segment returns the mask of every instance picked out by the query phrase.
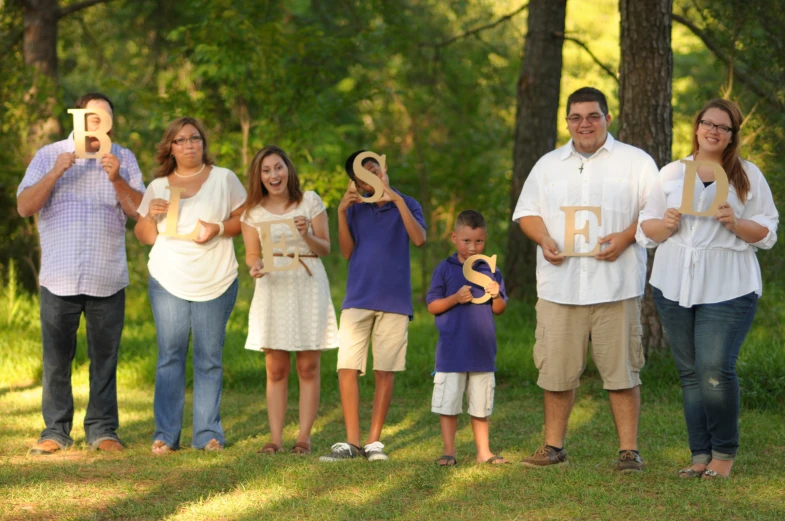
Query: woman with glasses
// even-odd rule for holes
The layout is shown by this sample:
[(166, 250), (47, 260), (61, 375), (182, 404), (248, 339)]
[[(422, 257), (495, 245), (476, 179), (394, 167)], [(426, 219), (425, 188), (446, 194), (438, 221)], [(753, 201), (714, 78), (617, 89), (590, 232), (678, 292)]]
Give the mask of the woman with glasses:
[[(755, 254), (756, 248), (770, 249), (777, 240), (778, 213), (768, 184), (757, 166), (740, 158), (742, 114), (735, 103), (720, 98), (709, 102), (696, 116), (693, 127), (693, 152), (686, 160), (699, 161), (696, 176), (685, 178), (686, 164), (676, 160), (664, 167), (639, 219), (638, 242), (648, 247), (659, 246), (656, 252), (651, 278), (655, 303), (666, 332), (681, 380), (684, 410), (692, 459), (690, 466), (679, 471), (679, 477), (709, 479), (729, 476), (738, 447), (738, 427), (740, 392), (735, 367), (742, 343), (751, 326), (762, 289), (761, 271)], [(716, 212), (707, 216), (680, 213), (685, 182), (693, 183), (693, 199), (684, 203), (696, 212), (707, 212), (719, 191), (715, 176), (716, 169), (711, 163), (721, 166), (730, 182), (727, 200), (719, 200)]]
[(201, 124), (193, 118), (183, 117), (171, 122), (157, 146), (156, 160), (159, 165), (138, 209), (139, 217), (135, 230), (136, 237), (145, 244), (153, 245), (149, 260), (149, 295), (156, 326), (158, 345), (154, 410), (156, 426), (152, 448), (153, 454), (164, 454), (179, 448), (186, 380), (185, 371), (189, 337), (193, 337), (193, 434), (191, 443), (194, 448), (209, 451), (221, 450), (226, 443), (219, 413), (222, 384), (222, 353), (227, 322), (233, 308), (238, 290), (237, 273), (238, 267), (231, 238), (240, 233), (240, 214), (247, 194), (237, 176), (230, 170), (216, 166), (209, 154), (206, 137)]

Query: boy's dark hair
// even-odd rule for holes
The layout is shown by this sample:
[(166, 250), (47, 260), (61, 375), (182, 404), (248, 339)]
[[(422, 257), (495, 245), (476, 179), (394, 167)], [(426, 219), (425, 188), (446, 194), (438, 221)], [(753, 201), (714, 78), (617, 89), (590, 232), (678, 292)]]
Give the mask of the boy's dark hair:
[[(355, 174), (353, 168), (353, 164), (356, 157), (360, 154), (367, 151), (365, 150), (358, 150), (349, 156), (345, 164), (345, 169), (348, 175), (352, 181), (356, 181)], [(364, 166), (368, 163), (373, 163), (380, 167), (378, 162), (374, 159), (369, 157), (362, 161), (362, 165)]]
[(112, 114), (114, 111), (114, 107), (112, 101), (105, 95), (101, 93), (96, 92), (92, 92), (83, 95), (76, 100), (75, 104), (75, 108), (81, 109), (86, 108), (89, 102), (95, 100), (101, 100), (105, 101), (109, 104)]
[(455, 223), (454, 230), (464, 226), (467, 226), (473, 229), (481, 228), (486, 230), (486, 223), (484, 217), (480, 212), (473, 210), (463, 210), (458, 216)]
[(566, 108), (567, 114), (565, 115), (569, 116), (572, 103), (591, 102), (598, 102), (601, 110), (606, 116), (609, 112), (606, 97), (602, 92), (595, 88), (591, 87), (583, 87), (573, 92), (568, 98)]

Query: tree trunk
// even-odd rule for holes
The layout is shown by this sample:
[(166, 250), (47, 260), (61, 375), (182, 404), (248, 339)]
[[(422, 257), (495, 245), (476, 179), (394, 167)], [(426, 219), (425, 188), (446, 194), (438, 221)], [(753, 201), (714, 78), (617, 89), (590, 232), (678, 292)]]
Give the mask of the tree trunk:
[[(559, 104), (563, 39), (566, 11), (566, 0), (531, 0), (528, 7), (528, 28), (524, 46), (524, 56), (517, 87), (517, 97), (518, 101), (513, 156), (513, 174), (510, 198), (510, 209), (514, 210), (523, 185), (529, 173), (539, 158), (555, 148), (557, 133), (557, 114)], [(535, 291), (536, 244), (525, 237), (516, 223), (511, 223), (508, 234), (508, 243), (505, 270), (505, 282), (508, 293), (520, 295), (527, 290)]]
[(23, 2), (24, 8), (23, 16), (24, 32), (23, 48), (25, 64), (34, 67), (39, 72), (52, 79), (56, 79), (58, 66), (56, 49), (57, 37), (57, 25), (60, 14), (59, 6), (56, 0), (28, 0)]
[(58, 120), (52, 116), (57, 100), (57, 81), (58, 63), (56, 46), (57, 42), (57, 27), (60, 16), (60, 10), (57, 0), (31, 0), (24, 2), (23, 19), (24, 30), (23, 39), (23, 55), (26, 66), (34, 68), (34, 81), (28, 92), (28, 100), (32, 103), (44, 103), (37, 112), (47, 115), (32, 125), (28, 138), (26, 163), (30, 161), (36, 150), (51, 140), (52, 135), (59, 134), (62, 130)]
[[(671, 161), (672, 129), (672, 84), (673, 62), (671, 43), (671, 14), (674, 0), (620, 0), (621, 24), (621, 55), (619, 96), (620, 102), (619, 125), (619, 140), (642, 149), (652, 156), (660, 168)], [(652, 299), (651, 286), (647, 284), (642, 307), (643, 340), (646, 351), (665, 348), (664, 333)], [(648, 258), (647, 281), (650, 275), (654, 251), (650, 249)]]

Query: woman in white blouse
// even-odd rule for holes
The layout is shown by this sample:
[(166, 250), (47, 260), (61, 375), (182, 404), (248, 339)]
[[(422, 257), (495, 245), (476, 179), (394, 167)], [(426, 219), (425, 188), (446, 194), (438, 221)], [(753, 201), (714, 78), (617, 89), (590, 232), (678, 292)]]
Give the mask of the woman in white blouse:
[[(651, 277), (655, 302), (671, 346), (682, 384), (684, 411), (692, 457), (691, 466), (678, 472), (682, 478), (701, 477), (707, 479), (729, 476), (738, 447), (738, 424), (740, 393), (735, 367), (742, 343), (751, 326), (762, 289), (761, 271), (755, 253), (757, 248), (770, 249), (777, 240), (778, 215), (769, 186), (757, 166), (740, 158), (740, 129), (743, 119), (737, 104), (717, 98), (709, 102), (697, 115), (694, 122), (693, 153), (686, 160), (715, 163), (725, 169), (730, 185), (727, 201), (720, 201), (715, 215), (701, 216), (681, 213), (686, 164), (676, 160), (664, 167), (641, 215), (638, 242), (648, 247), (658, 246)], [(715, 170), (709, 165), (699, 165), (695, 176), (693, 200), (686, 203), (696, 212), (706, 212), (716, 196)]]
[[(247, 194), (237, 176), (230, 170), (216, 166), (208, 153), (206, 136), (200, 123), (193, 118), (183, 117), (171, 122), (158, 146), (156, 158), (159, 166), (138, 209), (140, 216), (134, 231), (141, 242), (153, 246), (148, 264), (149, 274), (149, 295), (156, 326), (158, 345), (154, 407), (156, 430), (153, 436), (152, 453), (163, 454), (179, 448), (186, 380), (185, 373), (189, 337), (193, 337), (193, 433), (191, 444), (195, 449), (221, 450), (226, 443), (219, 413), (222, 385), (222, 353), (227, 323), (237, 296), (237, 263), (231, 237), (240, 234), (240, 214)], [(170, 208), (169, 201), (179, 200), (179, 206)]]

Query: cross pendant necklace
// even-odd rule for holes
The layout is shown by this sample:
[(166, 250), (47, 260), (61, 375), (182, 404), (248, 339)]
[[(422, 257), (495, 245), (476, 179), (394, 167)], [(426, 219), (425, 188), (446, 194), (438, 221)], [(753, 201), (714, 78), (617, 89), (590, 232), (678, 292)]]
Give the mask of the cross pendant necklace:
[(584, 163), (585, 162), (581, 161), (581, 164), (579, 168), (579, 173), (583, 174), (582, 173), (584, 168)]

